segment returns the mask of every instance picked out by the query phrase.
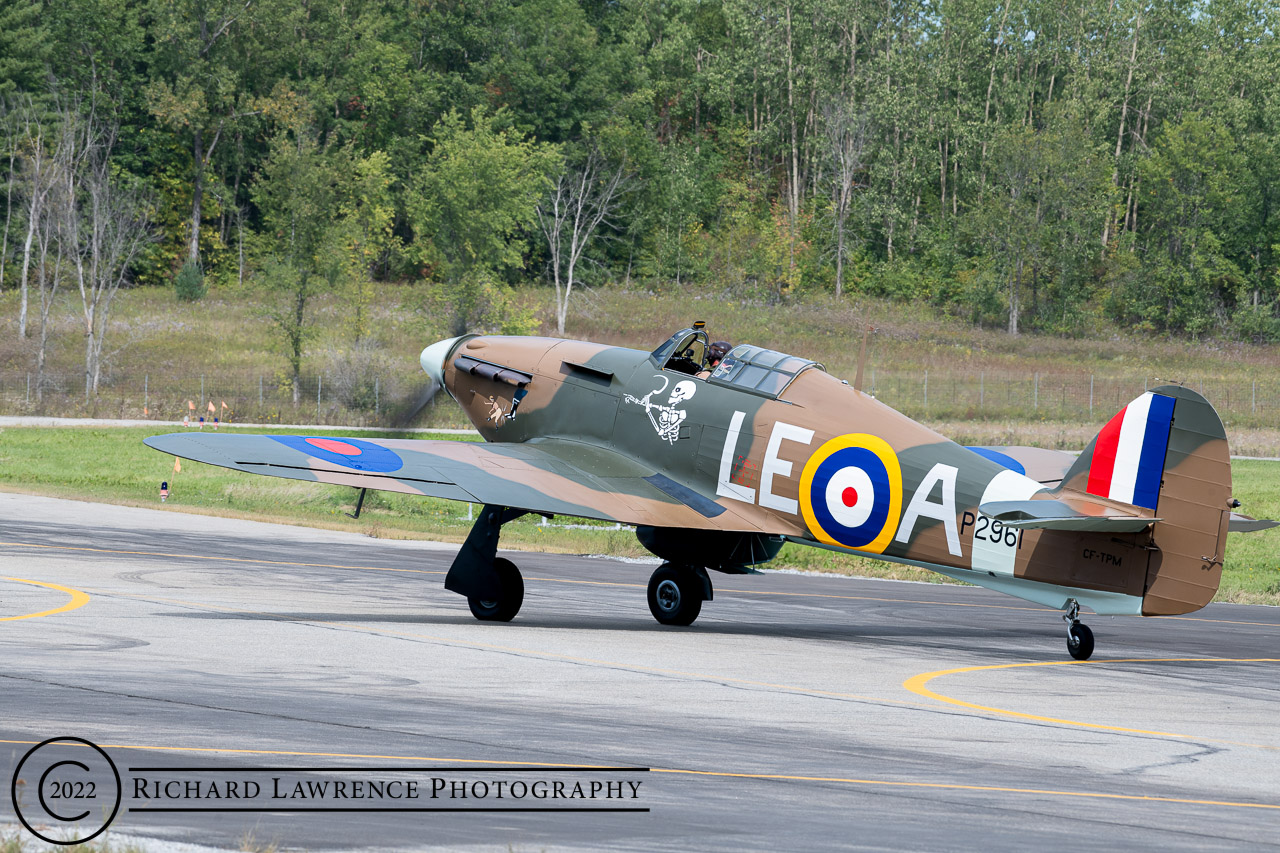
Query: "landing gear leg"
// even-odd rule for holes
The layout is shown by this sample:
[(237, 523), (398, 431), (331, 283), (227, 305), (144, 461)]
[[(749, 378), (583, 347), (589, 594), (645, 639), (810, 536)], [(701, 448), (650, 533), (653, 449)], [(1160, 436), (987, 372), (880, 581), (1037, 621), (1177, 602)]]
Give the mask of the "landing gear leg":
[(651, 612), (658, 622), (665, 625), (684, 626), (692, 624), (699, 615), (703, 601), (712, 599), (712, 589), (709, 577), (704, 569), (667, 563), (663, 563), (651, 576), (648, 586), (648, 601)]
[(1075, 599), (1069, 599), (1067, 611), (1063, 614), (1063, 618), (1067, 625), (1067, 650), (1073, 659), (1083, 661), (1089, 659), (1094, 651), (1095, 643), (1092, 630), (1078, 620), (1079, 604)]
[(518, 613), (523, 602), (524, 587), (522, 577), (517, 567), (507, 559), (497, 557), (496, 552), (502, 525), (523, 515), (526, 511), (498, 506), (485, 505), (466, 540), (452, 564), (445, 580), (445, 588), (467, 597), (471, 611), (476, 618), (483, 621), (511, 621)]

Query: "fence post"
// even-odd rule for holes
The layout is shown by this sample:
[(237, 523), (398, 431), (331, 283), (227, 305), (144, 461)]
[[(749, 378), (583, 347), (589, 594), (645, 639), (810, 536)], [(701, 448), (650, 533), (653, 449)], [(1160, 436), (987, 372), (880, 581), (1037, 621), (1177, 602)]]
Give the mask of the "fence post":
[(30, 373), (28, 372), (26, 376), (27, 382), (26, 399), (26, 403), (29, 407), (30, 401), (30, 390), (31, 382)]
[(1256, 378), (1252, 383), (1251, 413), (1256, 413)]
[(149, 374), (144, 374), (144, 415), (148, 414), (149, 406)]
[(1090, 375), (1089, 410), (1090, 418), (1092, 421), (1094, 409), (1094, 375)]
[(318, 414), (321, 403), (322, 382), (323, 378), (322, 374), (318, 375), (317, 390), (317, 400)]

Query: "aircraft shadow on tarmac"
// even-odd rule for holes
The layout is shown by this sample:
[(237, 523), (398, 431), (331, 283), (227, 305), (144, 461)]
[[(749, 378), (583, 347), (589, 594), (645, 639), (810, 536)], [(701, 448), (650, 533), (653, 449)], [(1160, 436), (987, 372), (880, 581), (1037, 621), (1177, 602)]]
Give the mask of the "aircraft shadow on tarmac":
[[(276, 611), (268, 613), (182, 612), (155, 613), (156, 617), (197, 620), (288, 621), (358, 627), (362, 624), (396, 624), (428, 629), (433, 626), (468, 627), (475, 629), (473, 636), (448, 639), (463, 643), (473, 640), (500, 642), (510, 627), (652, 634), (656, 636), (723, 637), (752, 637), (806, 640), (847, 645), (908, 646), (918, 649), (935, 648), (955, 652), (955, 625), (908, 626), (839, 622), (805, 625), (793, 623), (748, 623), (704, 622), (678, 630), (653, 625), (638, 609), (634, 616), (623, 614), (586, 618), (572, 616), (522, 618), (511, 626), (478, 624), (467, 614), (425, 616), (421, 613), (298, 612)], [(1035, 643), (1028, 643), (1028, 626), (1007, 627), (976, 627), (985, 643), (1009, 643), (1017, 647), (1007, 650), (1022, 660)], [(1044, 638), (1056, 640), (1061, 631), (1043, 630)], [(1002, 651), (984, 643), (983, 652), (998, 656)], [(527, 642), (527, 636), (523, 636), (512, 643)]]

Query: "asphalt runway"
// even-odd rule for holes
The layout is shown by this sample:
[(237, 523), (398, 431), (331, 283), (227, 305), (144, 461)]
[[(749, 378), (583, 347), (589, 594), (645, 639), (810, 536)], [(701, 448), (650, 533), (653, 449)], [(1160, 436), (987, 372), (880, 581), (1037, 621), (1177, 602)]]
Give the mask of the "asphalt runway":
[[(1095, 661), (1070, 663), (1060, 614), (980, 589), (808, 575), (714, 576), (716, 595), (690, 629), (661, 628), (648, 613), (643, 589), (654, 564), (509, 552), (526, 576), (525, 608), (511, 624), (479, 623), (442, 582), (454, 548), (265, 524), (4, 494), (0, 499), (0, 777), (5, 792), (23, 753), (45, 738), (76, 735), (104, 747), (124, 777), (124, 805), (111, 831), (226, 848), (566, 850), (1235, 850), (1280, 848), (1280, 608), (1214, 605), (1193, 616), (1158, 620), (1085, 615), (1098, 640)], [(593, 811), (287, 812), (153, 812), (154, 807), (206, 808), (225, 801), (134, 796), (138, 777), (221, 779), (254, 774), (315, 781), (358, 777), (479, 782), (638, 782), (635, 797), (590, 801), (523, 798), (418, 801), (432, 808), (585, 808)], [(6, 794), (0, 823), (14, 823)]]

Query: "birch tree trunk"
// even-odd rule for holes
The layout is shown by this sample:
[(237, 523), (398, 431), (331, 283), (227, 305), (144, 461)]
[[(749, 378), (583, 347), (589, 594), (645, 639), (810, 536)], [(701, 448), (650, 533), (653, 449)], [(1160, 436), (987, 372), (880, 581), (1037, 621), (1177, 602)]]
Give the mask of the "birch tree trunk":
[(16, 149), (11, 138), (10, 143), (9, 158), (8, 181), (6, 185), (6, 215), (2, 240), (0, 240), (0, 292), (2, 292), (4, 281), (4, 274), (7, 257), (8, 247), (7, 241), (12, 214), (12, 193), (15, 171)]
[(28, 298), (28, 286), (32, 246), (36, 228), (43, 213), (44, 202), (48, 191), (48, 168), (42, 127), (37, 120), (33, 129), (29, 119), (25, 128), (25, 135), (30, 147), (27, 165), (29, 177), (28, 219), (26, 236), (24, 242), (20, 287), (19, 338), (27, 338)]
[(202, 130), (197, 126), (193, 132), (193, 153), (194, 165), (193, 188), (193, 198), (188, 258), (190, 262), (198, 264), (200, 255), (199, 247), (202, 213), (202, 202), (204, 186), (204, 168), (205, 162), (202, 144)]
[[(1112, 184), (1113, 188), (1118, 190), (1120, 186), (1120, 160), (1125, 132), (1129, 100), (1135, 64), (1139, 33), (1142, 21), (1140, 15), (1135, 21), (1131, 50), (1127, 73), (1114, 157)], [(1114, 229), (1117, 214), (1113, 203), (1108, 209), (1104, 222), (1101, 244), (1105, 248), (1108, 244)]]
[(27, 335), (28, 283), (31, 254), (31, 249), (40, 208), (39, 192), (33, 180), (32, 194), (28, 211), (29, 218), (27, 232), (24, 243), (22, 267), (20, 281), (19, 336), (24, 339)]
[(574, 169), (566, 165), (537, 209), (539, 225), (548, 246), (552, 278), (555, 287), (557, 334), (565, 334), (569, 301), (575, 282), (575, 275), (587, 247), (595, 237), (601, 225), (613, 227), (612, 218), (617, 209), (620, 195), (625, 189), (625, 161), (614, 168), (609, 167), (596, 149), (591, 149), (580, 169)]

